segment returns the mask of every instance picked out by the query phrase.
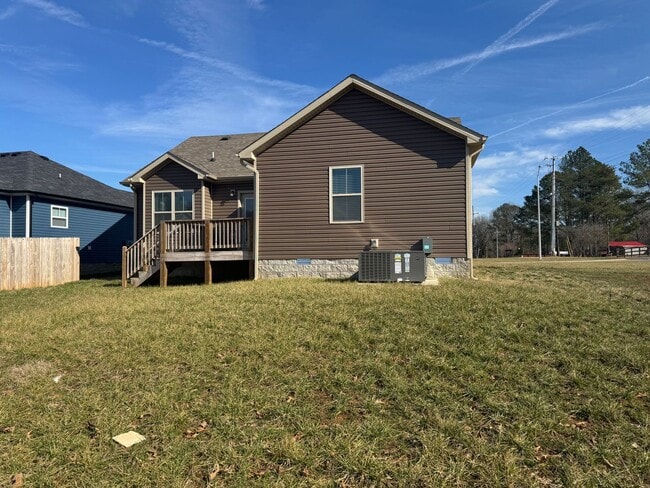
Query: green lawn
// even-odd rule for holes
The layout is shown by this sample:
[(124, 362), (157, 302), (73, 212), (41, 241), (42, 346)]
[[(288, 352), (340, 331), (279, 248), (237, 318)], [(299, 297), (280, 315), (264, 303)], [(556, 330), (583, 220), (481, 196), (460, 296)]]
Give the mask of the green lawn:
[[(514, 259), (481, 261), (476, 266), (477, 280), (441, 280), (441, 286), (374, 285), (294, 279), (196, 286), (120, 288), (118, 281), (95, 280), (49, 288), (0, 293), (0, 486), (11, 486), (12, 475), (22, 474), (25, 486), (517, 486), (650, 486), (650, 261), (543, 261)], [(110, 437), (131, 430), (142, 433), (147, 441), (127, 449), (115, 444)]]

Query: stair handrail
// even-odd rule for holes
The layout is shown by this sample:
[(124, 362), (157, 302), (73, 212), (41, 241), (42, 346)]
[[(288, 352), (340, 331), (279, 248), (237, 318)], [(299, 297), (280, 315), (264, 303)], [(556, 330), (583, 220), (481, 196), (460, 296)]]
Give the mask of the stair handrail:
[(122, 286), (126, 288), (128, 280), (140, 271), (145, 270), (150, 266), (154, 265), (156, 261), (160, 258), (160, 226), (156, 225), (137, 240), (129, 247), (125, 246), (122, 247)]

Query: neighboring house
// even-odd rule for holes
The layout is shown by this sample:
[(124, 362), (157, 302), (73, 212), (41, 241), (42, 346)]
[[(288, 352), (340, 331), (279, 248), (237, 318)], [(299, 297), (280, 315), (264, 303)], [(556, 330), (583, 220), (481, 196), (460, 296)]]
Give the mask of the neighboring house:
[[(251, 277), (294, 276), (351, 277), (357, 270), (358, 253), (371, 247), (383, 250), (420, 250), (423, 237), (432, 237), (429, 272), (471, 276), (471, 170), (487, 138), (459, 123), (458, 119), (446, 118), (356, 76), (351, 75), (268, 133), (191, 137), (123, 181), (136, 195), (136, 237), (148, 243), (129, 251), (126, 278), (133, 276), (142, 267), (150, 271), (139, 274), (140, 281), (156, 271), (161, 262), (198, 260), (215, 261), (239, 259), (250, 261)], [(177, 221), (165, 226), (163, 257), (150, 246), (159, 239), (160, 221)], [(142, 246), (148, 246), (150, 261), (133, 263), (131, 254), (142, 253)], [(187, 233), (202, 241), (187, 244)], [(178, 222), (187, 219), (202, 220), (193, 224)], [(202, 225), (210, 226), (210, 232), (204, 233)], [(226, 243), (233, 231), (237, 238)], [(230, 219), (231, 231), (225, 229)]]
[(635, 241), (613, 241), (608, 243), (609, 253), (616, 256), (639, 256), (648, 254), (648, 245)]
[(99, 268), (95, 265), (120, 262), (122, 245), (131, 242), (133, 233), (133, 194), (113, 188), (31, 151), (0, 153), (0, 237), (80, 237), (79, 252), (82, 272)]

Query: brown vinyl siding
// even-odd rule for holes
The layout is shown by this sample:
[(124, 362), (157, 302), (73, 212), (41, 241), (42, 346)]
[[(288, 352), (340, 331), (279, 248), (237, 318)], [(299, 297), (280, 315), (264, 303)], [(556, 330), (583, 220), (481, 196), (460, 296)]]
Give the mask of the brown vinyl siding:
[(194, 190), (193, 203), (193, 218), (200, 219), (202, 206), (201, 189), (202, 181), (197, 178), (197, 174), (178, 164), (171, 161), (163, 166), (158, 168), (156, 172), (146, 178), (145, 211), (145, 226), (147, 231), (151, 229), (152, 221), (152, 192), (157, 191), (188, 190)]
[(254, 192), (253, 181), (252, 179), (249, 181), (240, 181), (231, 183), (215, 184), (211, 185), (212, 205), (212, 214), (214, 219), (233, 218), (239, 217), (239, 198), (238, 193), (233, 197), (230, 196), (230, 190), (233, 189), (238, 192)]
[[(257, 165), (260, 176), (259, 259), (332, 258), (353, 258), (367, 246), (371, 238), (379, 238), (380, 249), (419, 249), (419, 239), (429, 235), (433, 240), (433, 257), (467, 257), (466, 232), (465, 141), (354, 88), (307, 122), (259, 155)], [(364, 176), (363, 187), (364, 223), (329, 223), (329, 167), (334, 166), (348, 166), (362, 165)]]

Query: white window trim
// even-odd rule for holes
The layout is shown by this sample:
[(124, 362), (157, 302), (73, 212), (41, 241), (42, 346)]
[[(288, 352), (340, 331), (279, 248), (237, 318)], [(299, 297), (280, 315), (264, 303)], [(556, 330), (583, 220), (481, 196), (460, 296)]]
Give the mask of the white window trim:
[[(364, 203), (364, 169), (363, 165), (346, 165), (342, 166), (329, 166), (329, 224), (339, 224), (364, 223), (365, 214)], [(332, 176), (334, 170), (341, 169), (351, 169), (354, 168), (360, 168), (361, 188), (361, 192), (359, 193), (339, 194), (335, 196), (361, 196), (361, 220), (341, 221), (335, 221), (333, 218), (333, 180)]]
[(171, 213), (172, 217), (172, 221), (176, 220), (173, 218), (176, 212), (175, 207), (175, 193), (188, 191), (192, 192), (192, 221), (195, 217), (195, 211), (194, 190), (188, 189), (181, 189), (179, 190), (160, 190), (151, 192), (151, 228), (155, 227), (155, 195), (162, 193), (172, 193), (171, 204), (171, 210), (168, 212), (157, 212), (160, 213)]
[[(50, 224), (51, 228), (64, 229), (68, 229), (69, 225), (69, 207), (62, 206), (56, 205), (50, 205)], [(53, 214), (54, 209), (65, 210), (65, 226), (55, 225), (53, 221), (55, 217)], [(58, 219), (63, 219), (60, 217), (56, 217)]]

